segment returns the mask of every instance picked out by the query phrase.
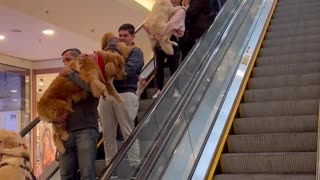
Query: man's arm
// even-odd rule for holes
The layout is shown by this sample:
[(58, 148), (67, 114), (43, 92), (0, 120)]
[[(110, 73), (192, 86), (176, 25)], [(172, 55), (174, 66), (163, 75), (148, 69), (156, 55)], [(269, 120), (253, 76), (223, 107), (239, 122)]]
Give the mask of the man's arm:
[(125, 67), (126, 72), (132, 72), (133, 69), (135, 72), (140, 71), (144, 64), (143, 53), (140, 48), (134, 48), (131, 53), (127, 60)]
[(91, 92), (91, 88), (90, 87), (86, 82), (81, 79), (80, 78), (79, 74), (75, 71), (71, 71), (67, 73), (69, 74), (67, 75), (70, 80), (72, 81), (78, 86), (82, 89), (88, 92)]

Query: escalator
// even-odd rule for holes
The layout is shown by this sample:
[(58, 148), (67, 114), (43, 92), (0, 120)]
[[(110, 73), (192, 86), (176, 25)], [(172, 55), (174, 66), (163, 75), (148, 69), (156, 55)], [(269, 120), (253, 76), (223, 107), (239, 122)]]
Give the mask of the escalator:
[[(216, 21), (191, 54), (186, 63), (179, 70), (175, 77), (169, 83), (168, 92), (179, 83), (182, 96), (178, 101), (165, 92), (163, 97), (156, 103), (161, 105), (152, 111), (138, 130), (152, 131), (144, 134), (135, 131), (129, 141), (148, 137), (150, 142), (145, 151), (143, 163), (135, 172), (129, 172), (123, 171), (121, 166), (126, 163), (122, 160), (130, 146), (129, 142), (112, 163), (111, 167), (105, 171), (101, 179), (108, 179), (113, 172), (128, 174), (136, 173), (137, 179), (196, 179), (240, 180), (257, 179), (302, 180), (315, 179), (317, 167), (317, 147), (320, 82), (319, 70), (320, 48), (320, 16), (319, 12), (320, 2), (316, 0), (241, 0), (237, 1), (228, 1)], [(182, 86), (179, 82), (186, 82)], [(129, 178), (123, 175), (122, 179)]]
[[(235, 0), (227, 1), (225, 6), (205, 36), (200, 40), (165, 88), (162, 95), (157, 99), (148, 111), (144, 110), (145, 116), (127, 141), (123, 145), (109, 167), (103, 170), (100, 179), (109, 179), (113, 172), (117, 172), (119, 179), (128, 179), (134, 175), (139, 179), (204, 179), (233, 180), (262, 179), (285, 179), (302, 180), (315, 179), (317, 159), (317, 138), (320, 86), (320, 53), (316, 52), (320, 49), (320, 16), (319, 12), (320, 2), (316, 0)], [(128, 166), (127, 152), (135, 140), (139, 140), (140, 145), (142, 162), (141, 166), (134, 169)], [(181, 94), (179, 98), (172, 98), (173, 89), (178, 89)]]
[(253, 69), (241, 102), (226, 142), (225, 148), (221, 155), (214, 177), (217, 180), (223, 180), (232, 179), (236, 180), (257, 179), (302, 180), (315, 179), (317, 154), (317, 140), (320, 87), (320, 53), (320, 27), (320, 2), (316, 0), (295, 1), (291, 0), (280, 0), (276, 7)]

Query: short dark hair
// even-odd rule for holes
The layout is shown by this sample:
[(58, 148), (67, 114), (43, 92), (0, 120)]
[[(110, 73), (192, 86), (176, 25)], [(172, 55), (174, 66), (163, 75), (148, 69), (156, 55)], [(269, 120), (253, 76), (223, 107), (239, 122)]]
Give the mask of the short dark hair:
[(70, 48), (65, 50), (61, 53), (61, 57), (62, 56), (66, 53), (70, 51), (73, 56), (76, 57), (80, 55), (81, 53), (81, 51), (79, 49), (75, 48)]
[(135, 34), (135, 28), (132, 24), (126, 23), (122, 25), (121, 25), (118, 30), (118, 32), (121, 30), (127, 30), (131, 35), (134, 34)]

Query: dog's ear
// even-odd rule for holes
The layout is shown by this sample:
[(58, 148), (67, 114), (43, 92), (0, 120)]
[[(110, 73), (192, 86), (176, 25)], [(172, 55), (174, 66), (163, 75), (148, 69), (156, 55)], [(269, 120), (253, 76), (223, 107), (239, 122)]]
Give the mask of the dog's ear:
[(104, 34), (101, 41), (101, 49), (103, 50), (107, 47), (108, 41), (108, 35), (106, 34)]
[(113, 34), (114, 33), (109, 32), (107, 33), (105, 33), (102, 38), (101, 42), (101, 46), (102, 50), (105, 50), (108, 45), (108, 41), (113, 38), (117, 38), (118, 37)]
[(116, 74), (116, 68), (113, 62), (109, 62), (105, 65), (105, 69), (106, 75), (109, 79), (110, 78)]
[(18, 135), (14, 133), (9, 132), (8, 135), (5, 136), (1, 138), (1, 143), (3, 143), (4, 147), (9, 149), (17, 147), (22, 146), (24, 142), (23, 142), (22, 138)]

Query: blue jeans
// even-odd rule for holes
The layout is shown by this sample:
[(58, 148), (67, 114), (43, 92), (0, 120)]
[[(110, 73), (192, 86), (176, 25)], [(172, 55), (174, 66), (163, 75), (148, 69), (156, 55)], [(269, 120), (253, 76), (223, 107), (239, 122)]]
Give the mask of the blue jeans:
[(79, 130), (69, 133), (69, 137), (68, 141), (64, 142), (65, 149), (65, 153), (59, 155), (59, 161), (61, 180), (74, 180), (78, 179), (77, 174), (78, 169), (80, 169), (81, 180), (96, 180), (95, 170), (96, 148), (97, 141), (98, 135), (98, 131), (92, 127), (87, 129), (83, 129)]

